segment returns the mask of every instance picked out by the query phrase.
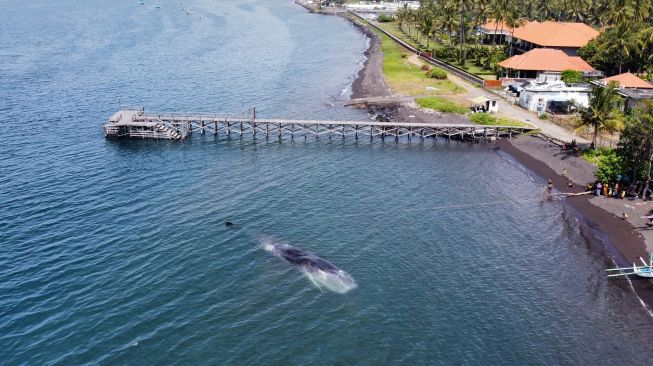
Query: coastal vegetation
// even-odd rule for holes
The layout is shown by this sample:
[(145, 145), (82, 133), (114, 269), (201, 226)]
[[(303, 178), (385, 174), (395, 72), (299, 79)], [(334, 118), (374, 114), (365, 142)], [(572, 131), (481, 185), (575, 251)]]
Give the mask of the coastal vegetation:
[(474, 123), (479, 125), (502, 126), (524, 127), (528, 125), (517, 120), (510, 118), (488, 113), (470, 113), (470, 108), (455, 102), (438, 97), (423, 97), (414, 99), (419, 107), (435, 110), (444, 113), (451, 113), (465, 115)]
[(383, 23), (384, 22), (391, 22), (395, 20), (393, 16), (388, 15), (384, 14), (380, 14), (377, 19), (378, 21)]
[(415, 100), (418, 105), (423, 108), (426, 108), (446, 113), (464, 114), (469, 112), (469, 108), (459, 104), (442, 98), (436, 97), (424, 97), (422, 98), (416, 98)]
[(642, 190), (650, 188), (652, 170), (653, 166), (653, 101), (647, 101), (642, 103), (631, 112), (625, 119), (624, 129), (622, 131), (616, 153), (620, 160), (620, 170), (624, 176), (629, 177), (631, 182), (641, 182)]
[(484, 45), (480, 33), (475, 31), (479, 26), (491, 20), (497, 21), (496, 27), (517, 27), (528, 21), (554, 21), (583, 22), (602, 31), (602, 35), (579, 50), (579, 55), (595, 67), (611, 75), (628, 70), (648, 74), (653, 71), (653, 0), (482, 0), (478, 1), (458, 0), (420, 0), (420, 9), (403, 8), (396, 14), (394, 22), (387, 22), (379, 25), (419, 49), (482, 77), (492, 77), (500, 70), (497, 63), (510, 56), (509, 45)]
[(592, 143), (595, 149), (597, 146), (598, 133), (605, 132), (612, 134), (621, 130), (623, 126), (624, 117), (621, 108), (623, 104), (623, 100), (618, 93), (618, 84), (615, 82), (611, 82), (606, 85), (594, 88), (591, 92), (589, 106), (585, 107), (579, 106), (577, 117), (580, 127), (585, 126), (590, 126), (593, 130), (593, 139)]
[(381, 32), (376, 32), (381, 41), (381, 49), (383, 53), (383, 71), (387, 81), (392, 89), (397, 93), (412, 96), (431, 95), (448, 95), (457, 94), (465, 92), (464, 88), (446, 79), (441, 80), (430, 78), (421, 68), (422, 65), (418, 58), (415, 62), (411, 62), (409, 58), (412, 54), (408, 51)]
[(603, 147), (594, 149), (588, 149), (583, 152), (583, 158), (597, 166), (596, 179), (606, 182), (621, 180), (641, 195), (651, 188), (651, 183), (653, 163), (653, 101), (647, 101), (640, 104), (627, 114), (623, 114), (623, 128), (616, 149)]
[(572, 70), (564, 70), (561, 74), (561, 80), (567, 84), (581, 83), (583, 80), (583, 76), (581, 72), (580, 71)]
[(509, 126), (522, 127), (527, 126), (526, 124), (517, 120), (509, 118), (487, 113), (474, 113), (468, 116), (469, 119), (476, 124), (482, 125), (499, 126)]
[(484, 46), (474, 49), (475, 62), (468, 62), (463, 65), (457, 61), (457, 51), (448, 44), (440, 41), (434, 37), (424, 37), (417, 31), (409, 31), (406, 25), (397, 21), (376, 24), (380, 27), (396, 36), (412, 46), (425, 52), (429, 52), (434, 56), (466, 71), (485, 79), (495, 79), (499, 69), (492, 66), (506, 58), (507, 53), (507, 49), (486, 47)]
[(427, 74), (428, 77), (434, 79), (442, 80), (447, 79), (447, 72), (439, 68), (433, 68), (428, 71)]

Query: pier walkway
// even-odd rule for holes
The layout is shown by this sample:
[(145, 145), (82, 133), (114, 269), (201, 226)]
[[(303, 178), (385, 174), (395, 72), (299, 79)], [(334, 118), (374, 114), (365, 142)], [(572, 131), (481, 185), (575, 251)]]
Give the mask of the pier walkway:
[(251, 117), (235, 117), (206, 114), (166, 113), (145, 113), (144, 108), (125, 108), (115, 113), (104, 126), (105, 138), (129, 138), (185, 140), (195, 131), (201, 134), (249, 136), (281, 139), (288, 136), (292, 139), (299, 137), (343, 137), (353, 137), (357, 139), (361, 137), (376, 138), (426, 138), (444, 137), (464, 140), (485, 141), (503, 137), (511, 137), (518, 134), (534, 130), (536, 127), (514, 126), (492, 126), (468, 124), (415, 123), (399, 122), (355, 121), (320, 120), (267, 119), (256, 118), (255, 108), (252, 110)]

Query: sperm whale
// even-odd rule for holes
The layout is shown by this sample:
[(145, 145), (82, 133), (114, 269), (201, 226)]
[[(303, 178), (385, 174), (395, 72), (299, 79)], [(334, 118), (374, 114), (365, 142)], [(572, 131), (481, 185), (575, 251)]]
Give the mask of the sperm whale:
[(310, 252), (285, 244), (268, 239), (263, 240), (263, 248), (277, 257), (285, 260), (289, 263), (297, 267), (314, 285), (320, 289), (326, 289), (338, 293), (345, 293), (357, 287), (357, 284), (351, 275), (324, 259)]

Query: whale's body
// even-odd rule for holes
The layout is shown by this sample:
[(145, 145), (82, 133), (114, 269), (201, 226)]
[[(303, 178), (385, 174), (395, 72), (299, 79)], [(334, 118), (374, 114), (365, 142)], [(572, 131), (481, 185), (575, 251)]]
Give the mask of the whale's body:
[(264, 249), (270, 252), (279, 258), (283, 259), (300, 269), (317, 287), (321, 289), (325, 288), (331, 291), (339, 293), (345, 293), (357, 287), (355, 280), (346, 272), (340, 269), (328, 261), (310, 252), (286, 244), (275, 242), (271, 240), (265, 240), (263, 244)]

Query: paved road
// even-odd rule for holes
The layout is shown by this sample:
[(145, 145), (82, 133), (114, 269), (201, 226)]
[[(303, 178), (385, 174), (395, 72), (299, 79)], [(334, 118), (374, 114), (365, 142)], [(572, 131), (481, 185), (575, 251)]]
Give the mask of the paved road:
[(470, 99), (480, 96), (484, 96), (490, 98), (500, 98), (499, 115), (530, 123), (540, 129), (542, 133), (553, 138), (567, 142), (571, 142), (574, 138), (580, 143), (589, 143), (589, 141), (572, 132), (565, 129), (547, 120), (542, 120), (534, 113), (512, 104), (507, 100), (491, 92), (477, 86), (473, 85), (454, 75), (450, 74), (447, 76), (451, 81), (463, 87), (467, 90), (467, 98)]

